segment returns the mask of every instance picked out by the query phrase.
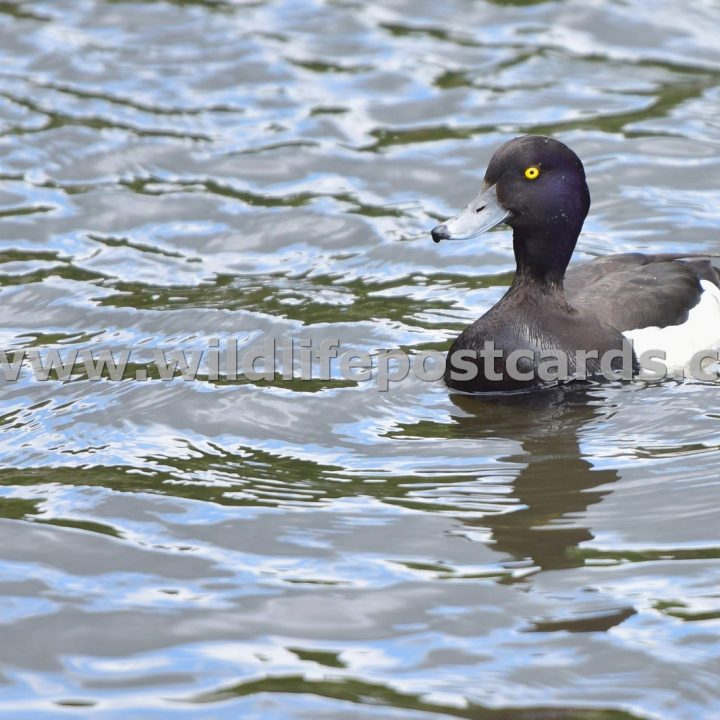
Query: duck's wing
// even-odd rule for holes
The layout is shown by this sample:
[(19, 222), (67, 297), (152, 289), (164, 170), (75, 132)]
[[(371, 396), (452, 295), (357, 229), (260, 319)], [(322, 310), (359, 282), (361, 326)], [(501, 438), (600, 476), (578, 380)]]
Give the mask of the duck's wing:
[(678, 325), (687, 320), (689, 310), (697, 304), (704, 289), (699, 281), (706, 280), (720, 288), (720, 275), (707, 256), (668, 254), (644, 255), (637, 252), (607, 256), (572, 267), (567, 272), (564, 285), (567, 299), (572, 306), (590, 310), (605, 323), (622, 332), (648, 327)]

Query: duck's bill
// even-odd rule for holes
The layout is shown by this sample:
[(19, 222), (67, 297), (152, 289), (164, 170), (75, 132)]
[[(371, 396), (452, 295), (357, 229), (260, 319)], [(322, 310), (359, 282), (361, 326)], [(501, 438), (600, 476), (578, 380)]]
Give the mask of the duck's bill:
[(493, 185), (485, 189), (459, 214), (433, 229), (431, 234), (435, 243), (444, 240), (465, 240), (473, 238), (489, 230), (505, 221), (511, 213), (501, 205), (498, 199), (495, 186)]

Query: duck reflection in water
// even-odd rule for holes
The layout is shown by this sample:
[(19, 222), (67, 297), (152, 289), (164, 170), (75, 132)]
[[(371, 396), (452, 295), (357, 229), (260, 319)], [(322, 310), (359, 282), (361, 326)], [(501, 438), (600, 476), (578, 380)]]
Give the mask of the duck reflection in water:
[(451, 393), (451, 400), (462, 413), (455, 416), (450, 431), (451, 437), (474, 438), (493, 437), (518, 441), (523, 452), (497, 459), (523, 466), (511, 485), (512, 495), (520, 509), (504, 513), (487, 515), (478, 519), (464, 519), (465, 524), (490, 530), (496, 550), (509, 554), (518, 560), (531, 560), (536, 567), (547, 570), (581, 566), (584, 561), (578, 549), (580, 544), (593, 538), (589, 528), (581, 526), (580, 515), (612, 490), (607, 486), (619, 479), (616, 470), (595, 468), (582, 455), (579, 439), (583, 429), (603, 410), (599, 388), (563, 386), (536, 392), (481, 397)]

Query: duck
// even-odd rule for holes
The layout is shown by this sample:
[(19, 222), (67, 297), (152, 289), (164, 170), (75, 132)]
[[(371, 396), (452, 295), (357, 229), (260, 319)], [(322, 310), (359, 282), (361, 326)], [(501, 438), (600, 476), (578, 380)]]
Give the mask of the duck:
[(516, 270), (511, 285), (501, 299), (453, 341), (445, 361), (444, 382), (452, 389), (468, 392), (505, 392), (594, 379), (627, 380), (650, 370), (675, 372), (703, 354), (703, 360), (718, 360), (708, 349), (720, 346), (720, 274), (707, 255), (671, 253), (644, 254), (637, 252), (607, 255), (588, 262), (569, 265), (590, 207), (590, 194), (582, 161), (572, 149), (558, 139), (528, 134), (507, 141), (494, 152), (487, 167), (480, 192), (462, 212), (432, 229), (431, 236), (436, 243), (452, 240), (471, 240), (501, 224), (511, 227)]

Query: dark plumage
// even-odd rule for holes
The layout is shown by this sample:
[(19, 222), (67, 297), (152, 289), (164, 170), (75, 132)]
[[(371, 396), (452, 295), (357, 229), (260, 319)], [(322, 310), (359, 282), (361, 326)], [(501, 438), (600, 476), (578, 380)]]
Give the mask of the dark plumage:
[[(564, 280), (564, 289), (570, 303), (575, 306), (591, 305), (596, 313), (609, 324), (621, 331), (654, 326), (676, 325), (686, 321), (689, 311), (698, 301), (702, 290), (698, 280), (705, 279), (720, 287), (720, 276), (708, 259), (692, 258), (686, 255), (626, 253), (607, 256), (569, 268)], [(633, 302), (624, 302), (623, 298), (630, 298)]]
[[(577, 350), (599, 353), (623, 350), (623, 332), (646, 327), (677, 325), (687, 320), (689, 310), (697, 304), (703, 291), (701, 278), (720, 287), (720, 276), (708, 260), (673, 254), (644, 255), (636, 253), (609, 256), (566, 270), (591, 203), (582, 163), (574, 152), (557, 140), (538, 136), (523, 136), (507, 142), (495, 152), (486, 171), (482, 191), (462, 213), (432, 230), (433, 240), (469, 239), (504, 221), (513, 229), (513, 245), (517, 268), (512, 284), (500, 301), (456, 338), (449, 352), (445, 379), (450, 387), (468, 391), (504, 391), (537, 386), (537, 369), (543, 353), (566, 353), (570, 376), (575, 372), (574, 359)], [(492, 365), (501, 379), (488, 377), (483, 362), (477, 361), (478, 375), (471, 379), (455, 377), (459, 368), (451, 361), (457, 350), (480, 352), (488, 341), (504, 355)], [(533, 359), (521, 359), (517, 367), (524, 372), (534, 371), (533, 380), (519, 380), (509, 375), (505, 360), (514, 349), (533, 352)], [(588, 376), (600, 374), (599, 362), (588, 362)], [(634, 370), (638, 363), (631, 353)]]

